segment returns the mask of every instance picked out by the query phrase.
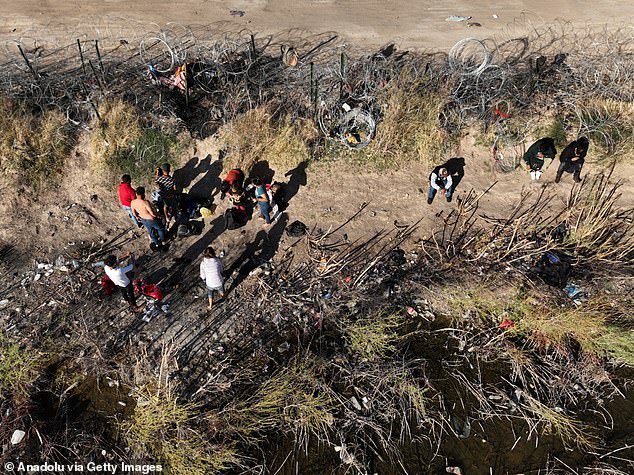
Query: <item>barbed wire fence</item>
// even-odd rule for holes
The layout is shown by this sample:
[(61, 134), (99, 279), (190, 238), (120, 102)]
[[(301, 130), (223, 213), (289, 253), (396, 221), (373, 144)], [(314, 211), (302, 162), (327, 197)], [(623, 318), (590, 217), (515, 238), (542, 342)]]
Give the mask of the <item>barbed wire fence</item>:
[[(387, 84), (406, 74), (422, 83), (421, 93), (441, 94), (444, 104), (438, 114), (439, 125), (451, 133), (478, 120), (494, 120), (496, 104), (504, 101), (516, 115), (535, 107), (561, 105), (571, 110), (572, 125), (581, 133), (599, 132), (609, 148), (615, 137), (609, 115), (587, 110), (589, 97), (631, 104), (634, 92), (634, 43), (632, 27), (580, 29), (563, 22), (546, 27), (535, 28), (518, 37), (490, 39), (465, 38), (454, 45), (447, 54), (427, 51), (400, 51), (397, 45), (388, 45), (372, 52), (348, 45), (336, 33), (310, 34), (295, 29), (266, 37), (247, 30), (223, 32), (214, 27), (169, 24), (148, 34), (117, 32), (114, 26), (101, 28), (92, 39), (84, 34), (66, 44), (45, 41), (28, 31), (5, 41), (0, 50), (0, 93), (42, 109), (56, 108), (63, 112), (70, 125), (77, 127), (99, 118), (98, 105), (107, 98), (118, 97), (155, 116), (179, 118), (197, 134), (207, 135), (240, 114), (274, 99), (281, 113), (297, 118), (313, 118), (324, 134), (342, 142), (348, 128), (365, 128), (366, 136), (352, 147), (361, 148), (369, 143), (381, 118), (380, 97)], [(171, 75), (180, 64), (189, 64), (188, 95), (151, 83), (145, 76), (150, 64), (159, 75)]]

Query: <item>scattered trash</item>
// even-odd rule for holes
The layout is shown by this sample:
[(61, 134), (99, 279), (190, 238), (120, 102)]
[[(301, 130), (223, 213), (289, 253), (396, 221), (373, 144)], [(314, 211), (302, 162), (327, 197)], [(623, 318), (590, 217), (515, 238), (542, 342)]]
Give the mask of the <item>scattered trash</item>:
[(471, 17), (473, 16), (464, 16), (452, 15), (448, 17), (447, 17), (445, 21), (456, 22), (460, 22), (467, 21), (473, 18)]
[(350, 283), (352, 281), (352, 277), (351, 276), (347, 276), (344, 280), (345, 283)]
[(286, 66), (293, 67), (297, 66), (299, 60), (299, 56), (294, 48), (287, 45), (281, 45), (281, 52), (282, 56), (281, 57), (282, 61)]
[(229, 13), (232, 16), (242, 17), (245, 15), (245, 11), (239, 10), (230, 10)]
[(333, 295), (331, 291), (329, 290), (324, 293), (323, 298), (326, 300), (332, 299)]
[(356, 409), (359, 411), (363, 410), (359, 402), (355, 396), (352, 396), (350, 399), (351, 402), (355, 409)]
[(418, 312), (412, 307), (407, 307), (407, 313), (411, 316), (416, 317), (414, 316), (418, 316)]
[(563, 289), (569, 298), (571, 298), (576, 305), (581, 305), (588, 301), (588, 293), (576, 285), (571, 283)]
[(463, 473), (461, 469), (461, 468), (454, 466), (448, 466), (450, 467), (446, 467), (446, 472), (451, 474), (458, 475), (462, 475)]
[(467, 22), (467, 26), (470, 27), (480, 27), (482, 26), (481, 23), (477, 22)]
[(506, 318), (505, 317), (501, 323), (500, 322), (499, 328), (504, 329), (508, 329), (513, 328), (515, 324), (514, 323), (513, 321)]
[(97, 194), (93, 194), (90, 198), (90, 201), (94, 203), (96, 203), (98, 200), (98, 196)]
[(8, 299), (2, 299), (4, 300), (0, 300), (0, 309), (2, 309), (6, 307), (8, 305), (9, 301)]
[(498, 15), (496, 14), (492, 14), (492, 16), (494, 19), (498, 19)]
[(13, 433), (11, 437), (11, 443), (12, 445), (16, 445), (20, 443), (23, 439), (26, 434), (23, 430), (16, 429)]
[(278, 345), (277, 350), (280, 353), (284, 353), (290, 349), (290, 344), (287, 342), (283, 342), (282, 344)]

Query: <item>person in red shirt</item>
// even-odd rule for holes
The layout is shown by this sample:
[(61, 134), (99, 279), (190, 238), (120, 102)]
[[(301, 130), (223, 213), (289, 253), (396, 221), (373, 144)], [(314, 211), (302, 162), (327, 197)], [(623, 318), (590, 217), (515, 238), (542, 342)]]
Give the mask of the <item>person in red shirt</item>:
[(142, 227), (143, 225), (138, 221), (131, 208), (131, 201), (136, 198), (136, 194), (134, 190), (131, 186), (131, 179), (130, 175), (126, 174), (121, 177), (121, 182), (118, 189), (118, 195), (120, 203), (122, 207), (129, 215), (137, 227)]
[(226, 176), (222, 182), (220, 188), (221, 194), (220, 198), (223, 200), (230, 190), (232, 185), (235, 184), (239, 185), (239, 189), (243, 187), (244, 180), (245, 176), (241, 169), (233, 169), (228, 172)]

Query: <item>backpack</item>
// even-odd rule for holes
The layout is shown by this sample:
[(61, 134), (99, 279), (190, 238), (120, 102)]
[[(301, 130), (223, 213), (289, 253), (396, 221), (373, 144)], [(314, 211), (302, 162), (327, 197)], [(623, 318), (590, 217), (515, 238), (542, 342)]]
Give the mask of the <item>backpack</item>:
[(231, 208), (226, 210), (224, 215), (225, 221), (225, 230), (231, 230), (236, 229), (244, 225), (245, 223), (244, 217), (242, 215), (236, 208)]
[(306, 234), (307, 230), (307, 226), (300, 221), (296, 220), (289, 225), (286, 229), (287, 235), (291, 237), (300, 237)]

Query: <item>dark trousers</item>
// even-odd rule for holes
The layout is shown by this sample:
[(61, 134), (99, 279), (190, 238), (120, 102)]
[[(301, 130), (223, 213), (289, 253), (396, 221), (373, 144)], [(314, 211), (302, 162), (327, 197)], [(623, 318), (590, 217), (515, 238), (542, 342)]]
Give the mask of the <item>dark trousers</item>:
[(557, 179), (560, 179), (564, 172), (572, 173), (575, 181), (580, 181), (580, 176), (582, 165), (577, 163), (573, 163), (565, 161), (561, 162), (557, 171), (557, 176), (556, 174)]
[(124, 300), (129, 303), (132, 307), (136, 306), (136, 301), (133, 283), (131, 282), (125, 287), (120, 287)]

